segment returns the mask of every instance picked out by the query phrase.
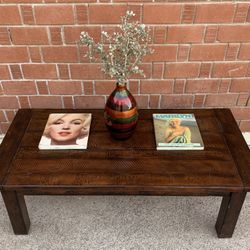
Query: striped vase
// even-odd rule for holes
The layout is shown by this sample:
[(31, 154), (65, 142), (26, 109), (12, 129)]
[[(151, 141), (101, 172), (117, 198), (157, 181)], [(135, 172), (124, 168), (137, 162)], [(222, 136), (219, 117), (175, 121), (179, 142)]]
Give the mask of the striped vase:
[(121, 140), (129, 138), (132, 134), (136, 126), (138, 119), (138, 113), (135, 100), (131, 93), (127, 89), (126, 85), (121, 85), (120, 86), (118, 82), (115, 89), (111, 94), (108, 99), (105, 107), (104, 116), (106, 125), (110, 132), (112, 136), (116, 139), (121, 139)]

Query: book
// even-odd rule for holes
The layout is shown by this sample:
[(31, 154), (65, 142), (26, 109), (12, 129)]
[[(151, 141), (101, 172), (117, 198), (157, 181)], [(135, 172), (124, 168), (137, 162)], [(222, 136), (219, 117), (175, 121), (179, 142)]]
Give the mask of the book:
[(194, 114), (153, 114), (153, 118), (154, 128), (156, 143), (156, 149), (159, 150), (204, 150), (204, 145), (198, 125), (196, 120)]
[(66, 149), (86, 149), (87, 147), (92, 116), (92, 113), (51, 113), (49, 116), (42, 135), (38, 147), (41, 150), (50, 150), (57, 149), (55, 150)]

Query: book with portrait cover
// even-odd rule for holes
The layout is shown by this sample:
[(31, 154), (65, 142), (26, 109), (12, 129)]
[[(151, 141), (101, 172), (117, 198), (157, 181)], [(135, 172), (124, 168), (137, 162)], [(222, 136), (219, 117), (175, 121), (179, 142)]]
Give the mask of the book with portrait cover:
[(41, 150), (47, 150), (54, 149), (58, 150), (63, 149), (86, 149), (87, 147), (92, 116), (91, 113), (51, 113), (49, 116), (42, 135), (38, 148)]
[(159, 150), (204, 150), (204, 145), (198, 125), (195, 118), (194, 114), (153, 114), (154, 129), (156, 142), (156, 149)]

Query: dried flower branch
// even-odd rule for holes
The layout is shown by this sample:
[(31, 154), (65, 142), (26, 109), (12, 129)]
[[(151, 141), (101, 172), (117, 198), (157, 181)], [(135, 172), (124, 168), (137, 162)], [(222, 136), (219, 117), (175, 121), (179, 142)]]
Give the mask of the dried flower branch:
[(150, 38), (149, 34), (149, 30), (144, 24), (140, 24), (138, 21), (134, 22), (130, 22), (132, 17), (136, 15), (131, 11), (127, 11), (125, 16), (121, 18), (122, 23), (117, 27), (121, 28), (119, 32), (115, 32), (111, 35), (104, 31), (101, 33), (102, 43), (95, 43), (94, 39), (85, 31), (81, 32), (80, 39), (80, 44), (88, 46), (88, 51), (86, 55), (84, 55), (90, 59), (90, 61), (99, 59), (101, 62), (103, 72), (108, 75), (112, 78), (116, 78), (119, 84), (122, 85), (126, 84), (128, 79), (131, 74), (139, 74), (145, 76), (142, 69), (139, 68), (139, 64), (142, 62), (142, 58), (147, 54), (152, 53), (152, 51), (149, 47)]

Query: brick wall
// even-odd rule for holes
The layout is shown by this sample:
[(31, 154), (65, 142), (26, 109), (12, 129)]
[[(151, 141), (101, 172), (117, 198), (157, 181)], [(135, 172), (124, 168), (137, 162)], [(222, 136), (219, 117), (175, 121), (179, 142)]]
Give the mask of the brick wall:
[(103, 76), (97, 64), (91, 64), (82, 56), (83, 51), (77, 47), (80, 31), (86, 30), (99, 41), (101, 30), (112, 31), (127, 9), (134, 10), (139, 20), (150, 26), (152, 30), (154, 54), (146, 57), (142, 65), (146, 74), (146, 79), (135, 77), (129, 82), (129, 87), (141, 108), (192, 108), (231, 107), (242, 131), (250, 131), (250, 102), (249, 98), (250, 86), (250, 10), (248, 2), (232, 1), (175, 1), (171, 0), (167, 1), (133, 0), (128, 1), (118, 0), (111, 1), (107, 0), (86, 0), (0, 0), (0, 133), (5, 133), (15, 113), (18, 108), (103, 108), (106, 99), (115, 85), (113, 80), (108, 79)]

